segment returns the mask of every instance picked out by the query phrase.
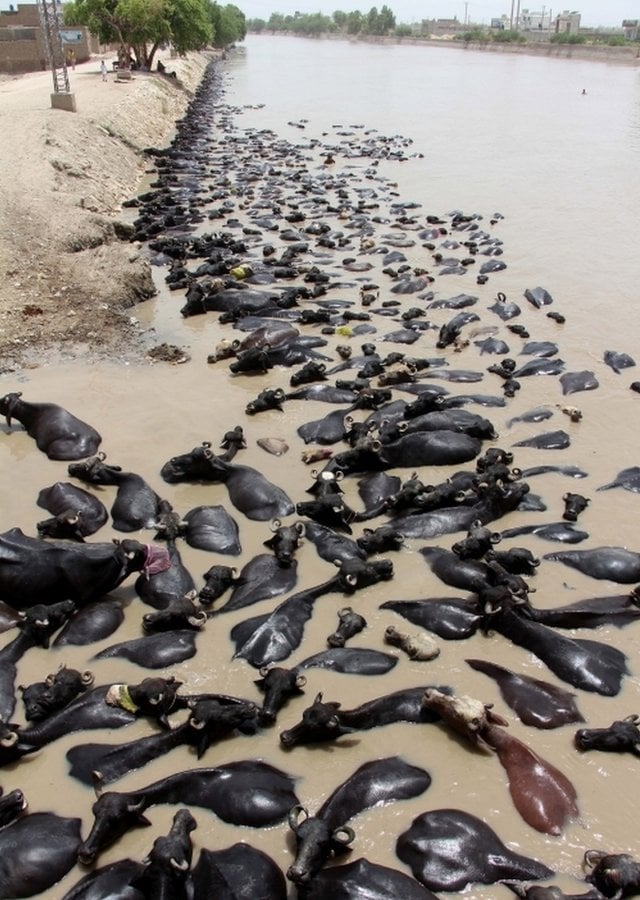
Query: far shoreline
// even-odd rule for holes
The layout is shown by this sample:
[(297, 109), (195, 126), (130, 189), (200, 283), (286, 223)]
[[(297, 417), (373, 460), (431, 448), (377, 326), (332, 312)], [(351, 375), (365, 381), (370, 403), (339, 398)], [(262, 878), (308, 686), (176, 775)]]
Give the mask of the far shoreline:
[(260, 32), (254, 31), (247, 32), (252, 36), (284, 36), (315, 40), (338, 40), (354, 43), (372, 43), (376, 44), (420, 46), (427, 48), (439, 48), (469, 50), (492, 53), (503, 53), (560, 59), (573, 59), (634, 66), (640, 65), (640, 46), (614, 46), (586, 44), (563, 44), (547, 42), (508, 43), (434, 39), (411, 36), (388, 36), (332, 34), (327, 32), (319, 35), (309, 35), (297, 34), (287, 31), (272, 31), (266, 29)]

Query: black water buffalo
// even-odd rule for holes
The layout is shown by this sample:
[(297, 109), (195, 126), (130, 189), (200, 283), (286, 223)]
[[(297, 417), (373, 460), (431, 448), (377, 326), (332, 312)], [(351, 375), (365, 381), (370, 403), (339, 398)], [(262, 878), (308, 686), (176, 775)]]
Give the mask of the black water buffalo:
[(590, 729), (579, 729), (574, 736), (574, 743), (580, 751), (596, 750), (621, 753), (626, 751), (640, 757), (640, 731), (638, 724), (640, 716), (633, 714), (624, 719), (614, 721), (608, 728)]
[(265, 695), (262, 706), (258, 713), (258, 718), (261, 724), (269, 725), (275, 722), (277, 713), (289, 697), (303, 693), (302, 689), (306, 683), (306, 677), (295, 670), (274, 666), (266, 666), (260, 669), (261, 679), (254, 682)]
[(0, 721), (5, 723), (9, 721), (15, 707), (15, 691), (16, 665), (27, 651), (35, 647), (48, 648), (51, 636), (61, 627), (74, 612), (76, 606), (70, 599), (49, 605), (36, 604), (24, 611), (18, 623), (19, 634), (0, 650)]
[(578, 517), (587, 507), (589, 503), (589, 499), (577, 493), (568, 492), (563, 495), (564, 508), (563, 519), (573, 522), (577, 521)]
[(2, 788), (0, 788), (0, 828), (4, 827), (17, 819), (27, 808), (27, 801), (21, 790), (17, 789), (3, 796)]
[(398, 757), (390, 757), (363, 764), (327, 798), (315, 816), (310, 816), (306, 809), (300, 805), (293, 807), (289, 814), (289, 825), (296, 838), (296, 859), (287, 872), (287, 877), (296, 884), (304, 885), (310, 882), (331, 857), (345, 853), (355, 838), (355, 831), (344, 823), (371, 806), (420, 795), (430, 786), (431, 778), (426, 771), (406, 763)]
[(252, 827), (267, 827), (283, 820), (290, 809), (299, 802), (293, 790), (293, 779), (278, 769), (260, 761), (246, 760), (207, 769), (192, 769), (169, 776), (150, 785), (128, 793), (106, 792), (100, 795), (93, 807), (94, 823), (87, 838), (78, 848), (78, 860), (84, 864), (90, 865), (105, 847), (111, 844), (133, 827), (149, 825), (143, 810), (158, 803), (178, 804), (202, 807), (213, 812), (224, 821)]
[(58, 405), (47, 403), (32, 403), (21, 400), (22, 392), (12, 392), (0, 398), (0, 414), (4, 415), (9, 428), (14, 418), (20, 422), (30, 436), (34, 438), (39, 449), (51, 459), (58, 460), (74, 460), (81, 459), (96, 453), (101, 441), (101, 436), (94, 428), (76, 417)]
[(105, 454), (101, 453), (84, 461), (70, 464), (68, 468), (69, 475), (91, 484), (102, 485), (115, 485), (118, 489), (111, 511), (114, 529), (127, 532), (153, 527), (162, 510), (161, 499), (142, 477), (135, 473), (125, 472), (118, 466), (105, 464)]
[(207, 604), (211, 604), (225, 593), (238, 579), (238, 572), (236, 568), (227, 566), (218, 565), (214, 565), (204, 574), (205, 584), (200, 590), (199, 595), (201, 603)]
[(347, 640), (360, 632), (366, 627), (367, 623), (363, 616), (357, 613), (350, 607), (345, 607), (338, 611), (339, 624), (336, 630), (328, 636), (327, 642), (330, 647), (344, 647)]
[(592, 884), (607, 898), (620, 898), (636, 896), (640, 888), (640, 864), (629, 854), (613, 854), (598, 850), (587, 850), (584, 856), (585, 866), (590, 867), (591, 871), (587, 876), (587, 881)]
[(100, 500), (88, 492), (69, 483), (57, 482), (49, 487), (41, 490), (38, 496), (38, 505), (50, 512), (54, 518), (37, 523), (38, 533), (44, 537), (62, 538), (70, 537), (81, 540), (85, 537), (96, 532), (108, 519), (108, 512)]
[(131, 880), (131, 885), (141, 892), (142, 896), (156, 898), (156, 900), (186, 900), (189, 895), (187, 883), (192, 857), (192, 846), (190, 833), (198, 827), (196, 821), (188, 809), (180, 809), (174, 816), (172, 825), (168, 834), (156, 838), (147, 858), (147, 864), (143, 871)]
[(80, 694), (93, 685), (94, 678), (93, 673), (87, 671), (83, 673), (62, 666), (57, 672), (49, 675), (45, 681), (35, 683), (21, 689), (26, 719), (33, 722), (40, 721), (65, 707)]
[(210, 443), (204, 442), (200, 447), (196, 447), (189, 453), (172, 458), (162, 466), (161, 475), (168, 483), (191, 482), (201, 481), (212, 483), (224, 483), (228, 489), (231, 502), (250, 519), (262, 521), (286, 516), (292, 513), (294, 508), (292, 502), (283, 490), (270, 482), (260, 473), (251, 467), (232, 464), (212, 452)]
[(51, 813), (41, 812), (24, 816), (0, 831), (0, 900), (13, 900), (13, 898), (34, 896), (54, 886), (74, 865), (80, 840), (81, 819), (60, 817)]
[(158, 568), (169, 563), (166, 550), (130, 540), (124, 540), (118, 543), (76, 543), (60, 541), (45, 542), (25, 535), (18, 527), (0, 534), (0, 594), (5, 602), (17, 609), (24, 609), (38, 603), (49, 605), (68, 598), (81, 605), (102, 597), (115, 588), (131, 573)]
[(273, 536), (262, 543), (272, 550), (276, 558), (281, 565), (286, 566), (291, 564), (295, 552), (299, 547), (305, 532), (305, 526), (303, 522), (299, 521), (291, 525), (283, 526), (277, 518), (272, 524), (272, 528)]
[(171, 599), (167, 606), (152, 613), (148, 613), (143, 616), (143, 627), (146, 632), (169, 631), (190, 628), (198, 630), (204, 627), (207, 619), (207, 613), (196, 605), (195, 600), (197, 592), (193, 590), (181, 596), (177, 596)]
[(457, 809), (437, 809), (418, 816), (407, 831), (399, 836), (396, 846), (397, 856), (411, 868), (415, 878), (429, 889), (447, 891), (462, 891), (467, 885), (476, 883), (491, 884), (498, 882), (536, 880), (550, 877), (554, 873), (543, 864), (509, 850), (493, 830), (480, 819)]

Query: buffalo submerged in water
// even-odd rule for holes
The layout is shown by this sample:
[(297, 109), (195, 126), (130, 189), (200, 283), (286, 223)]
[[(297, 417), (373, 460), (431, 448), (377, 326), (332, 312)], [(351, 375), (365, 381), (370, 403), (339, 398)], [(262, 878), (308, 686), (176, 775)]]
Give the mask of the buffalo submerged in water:
[[(211, 107), (219, 76), (209, 72), (169, 151), (154, 153), (159, 182), (143, 201), (134, 234), (173, 262), (166, 281), (182, 293), (177, 317), (206, 312), (217, 328), (210, 378), (250, 386), (246, 428), (206, 420), (199, 445), (164, 462), (159, 474), (168, 494), (158, 495), (158, 471), (131, 472), (105, 462), (100, 433), (61, 407), (5, 395), (0, 411), (18, 421), (50, 460), (73, 460), (68, 472), (92, 489), (82, 493), (73, 485), (31, 492), (60, 520), (65, 539), (33, 538), (9, 521), (0, 537), (0, 596), (4, 631), (0, 762), (19, 779), (36, 752), (52, 760), (57, 740), (73, 732), (98, 731), (94, 744), (81, 735), (65, 750), (73, 778), (97, 788), (93, 824), (81, 824), (62, 797), (61, 812), (26, 812), (22, 792), (7, 794), (7, 823), (0, 831), (0, 897), (31, 896), (64, 880), (65, 900), (102, 896), (201, 898), (215, 891), (250, 900), (285, 900), (288, 878), (299, 898), (424, 898), (496, 882), (532, 898), (527, 882), (553, 878), (552, 868), (527, 853), (526, 831), (514, 833), (523, 854), (508, 849), (490, 823), (508, 791), (527, 828), (557, 837), (576, 817), (595, 815), (560, 769), (536, 751), (536, 731), (523, 740), (506, 730), (500, 712), (461, 694), (451, 680), (482, 685), (477, 693), (507, 704), (526, 727), (551, 729), (582, 720), (580, 694), (517, 670), (517, 659), (532, 653), (562, 682), (604, 698), (616, 695), (635, 664), (610, 638), (610, 627), (633, 627), (638, 611), (636, 591), (555, 605), (530, 602), (538, 572), (552, 573), (558, 561), (579, 574), (629, 585), (640, 582), (640, 558), (634, 549), (602, 546), (544, 554), (506, 543), (529, 527), (539, 541), (587, 540), (590, 535), (559, 522), (565, 488), (553, 495), (552, 481), (587, 475), (568, 457), (565, 465), (534, 466), (537, 454), (568, 454), (580, 447), (581, 414), (563, 428), (534, 433), (557, 407), (520, 403), (540, 375), (561, 393), (596, 390), (600, 382), (590, 370), (565, 372), (544, 310), (555, 301), (545, 288), (526, 289), (524, 309), (500, 290), (490, 309), (500, 325), (473, 333), (481, 317), (466, 309), (496, 296), (486, 282), (504, 278), (503, 248), (479, 214), (427, 215), (405, 202), (371, 162), (407, 160), (407, 142), (355, 130), (340, 145), (346, 168), (334, 169), (336, 150), (316, 138), (303, 147), (251, 129), (241, 137), (227, 108), (218, 134), (211, 134)], [(19, 661), (43, 653), (52, 639), (57, 661), (66, 646), (84, 647), (99, 680), (104, 658), (139, 667), (149, 678), (92, 686), (25, 724), (15, 702)], [(416, 752), (426, 728), (432, 748), (446, 745), (454, 763), (471, 770), (497, 758), (487, 823), (464, 811), (465, 796), (451, 785), (451, 808), (435, 809), (422, 798), (441, 762)], [(328, 868), (325, 863), (357, 848), (361, 813), (394, 802), (389, 837), (405, 872), (360, 857)], [(610, 879), (637, 889), (637, 863), (612, 850), (587, 850), (588, 883), (611, 897)], [(636, 717), (632, 713), (606, 730), (586, 721), (575, 738), (575, 754), (598, 748), (638, 752)], [(440, 638), (440, 654), (399, 657), (378, 648), (398, 634), (397, 614)], [(419, 742), (401, 747), (402, 756), (379, 758), (375, 729), (404, 727), (409, 722)], [(195, 846), (212, 813), (236, 829), (240, 841), (227, 848)], [(196, 194), (211, 176), (210, 218), (225, 220), (217, 233), (174, 232), (172, 223), (197, 224), (207, 214)], [(214, 693), (223, 633), (236, 647), (229, 670), (238, 695)], [(319, 799), (306, 754), (323, 748), (332, 762), (331, 789)], [(309, 622), (321, 605), (334, 603), (339, 623), (323, 648)], [(479, 255), (492, 258), (477, 265), (477, 295), (439, 296), (441, 279), (470, 278)], [(270, 829), (274, 847), (291, 851), (285, 866), (249, 843), (257, 829)], [(157, 834), (145, 813), (156, 804), (179, 805), (169, 829)], [(126, 834), (138, 826), (148, 827), (147, 858), (130, 860)], [(567, 505), (563, 518), (593, 528), (594, 499)], [(303, 446), (317, 464), (308, 498), (297, 492)], [(110, 490), (112, 527), (138, 537), (114, 543), (92, 537), (104, 526)], [(259, 445), (282, 453), (261, 470), (247, 449), (259, 425)], [(605, 361), (617, 378), (634, 361), (622, 352), (607, 351)], [(451, 666), (452, 640), (468, 639), (468, 667)], [(196, 485), (201, 504), (181, 517), (183, 484)], [(143, 769), (160, 755), (171, 773), (147, 784)], [(629, 466), (607, 485), (636, 491), (637, 469)], [(368, 699), (354, 704), (338, 700), (357, 677)], [(85, 875), (79, 866), (92, 865), (108, 846), (120, 859)], [(527, 331), (523, 366), (505, 355)], [(432, 597), (436, 577), (465, 596)], [(425, 585), (423, 598), (407, 599), (414, 570)], [(207, 693), (186, 690), (193, 675), (211, 678)], [(511, 642), (513, 671), (493, 658)], [(596, 641), (571, 633), (574, 628), (602, 628)], [(513, 438), (499, 437), (506, 404)], [(243, 555), (237, 567), (221, 565), (217, 555)], [(527, 480), (539, 474), (544, 495), (534, 495)], [(484, 353), (498, 354), (499, 364), (485, 368)], [(483, 380), (482, 393), (455, 392)], [(460, 746), (444, 736), (450, 728), (465, 739)], [(491, 407), (490, 419), (465, 407)], [(314, 549), (323, 575), (309, 569)], [(372, 759), (352, 766), (359, 749)], [(50, 664), (45, 689), (57, 682)], [(538, 522), (547, 504), (551, 525)], [(124, 583), (137, 572), (134, 591)]]

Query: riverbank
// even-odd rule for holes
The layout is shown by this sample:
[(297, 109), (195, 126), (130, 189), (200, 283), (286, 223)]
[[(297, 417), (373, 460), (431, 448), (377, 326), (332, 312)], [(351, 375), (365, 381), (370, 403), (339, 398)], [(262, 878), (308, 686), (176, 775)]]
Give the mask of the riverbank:
[(50, 108), (51, 72), (33, 73), (0, 81), (0, 191), (3, 198), (0, 218), (0, 373), (41, 364), (52, 355), (108, 354), (136, 344), (137, 329), (130, 319), (132, 305), (154, 293), (149, 268), (134, 245), (123, 239), (117, 223), (123, 201), (134, 194), (151, 162), (143, 149), (166, 146), (214, 53), (193, 53), (182, 59), (164, 59), (167, 69), (176, 73), (176, 79), (153, 73), (134, 73), (130, 82), (119, 82), (110, 71), (105, 84), (101, 77), (99, 56), (79, 65), (69, 75), (77, 107), (76, 114)]
[(269, 35), (293, 36), (314, 39), (339, 40), (357, 43), (366, 43), (407, 46), (419, 46), (428, 49), (458, 49), (564, 59), (588, 60), (608, 63), (640, 66), (640, 45), (618, 46), (610, 46), (603, 44), (563, 44), (546, 41), (530, 41), (523, 43), (492, 41), (466, 41), (447, 38), (435, 38), (412, 36), (389, 36), (326, 34), (318, 35), (293, 35), (289, 32), (272, 32), (263, 31), (252, 36)]

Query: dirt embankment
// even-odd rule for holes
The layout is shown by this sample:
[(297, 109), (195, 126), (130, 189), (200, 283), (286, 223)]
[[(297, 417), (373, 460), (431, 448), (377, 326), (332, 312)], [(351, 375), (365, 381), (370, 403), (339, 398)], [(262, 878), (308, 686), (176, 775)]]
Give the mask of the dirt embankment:
[(184, 112), (212, 55), (204, 53), (174, 60), (163, 60), (176, 79), (156, 74), (135, 74), (130, 82), (118, 82), (111, 71), (105, 84), (100, 76), (100, 57), (78, 66), (69, 74), (78, 112), (72, 113), (50, 109), (51, 73), (34, 73), (0, 81), (0, 195), (4, 199), (0, 207), (0, 373), (40, 364), (53, 355), (113, 354), (134, 343), (138, 333), (130, 321), (132, 305), (154, 293), (149, 269), (137, 246), (119, 238), (118, 219), (123, 201), (134, 194), (146, 170), (152, 169), (152, 160), (142, 152), (145, 148), (166, 146), (171, 139), (176, 121)]

